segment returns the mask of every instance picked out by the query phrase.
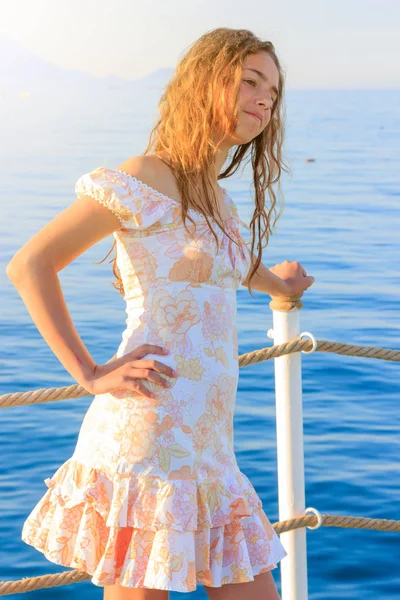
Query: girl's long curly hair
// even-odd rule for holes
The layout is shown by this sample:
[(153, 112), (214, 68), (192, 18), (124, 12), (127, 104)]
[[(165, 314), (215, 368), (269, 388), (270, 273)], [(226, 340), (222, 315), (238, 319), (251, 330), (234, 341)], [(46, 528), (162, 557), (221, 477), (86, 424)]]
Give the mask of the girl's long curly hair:
[[(249, 274), (248, 287), (251, 295), (250, 282), (262, 259), (262, 250), (268, 243), (269, 237), (282, 211), (276, 212), (276, 195), (272, 184), (277, 184), (278, 197), (282, 198), (280, 179), (282, 171), (289, 172), (282, 158), (282, 149), (284, 134), (284, 74), (272, 43), (258, 38), (251, 31), (244, 29), (216, 28), (206, 33), (193, 43), (177, 67), (158, 103), (160, 117), (150, 134), (149, 142), (143, 156), (152, 151), (168, 157), (168, 163), (175, 177), (181, 198), (183, 223), (186, 229), (186, 218), (192, 219), (187, 213), (188, 208), (194, 208), (203, 214), (214, 235), (218, 247), (218, 239), (207, 218), (210, 214), (227, 236), (220, 214), (210, 174), (215, 166), (215, 156), (222, 142), (234, 132), (237, 121), (237, 104), (244, 60), (248, 55), (264, 51), (271, 56), (279, 72), (278, 98), (272, 106), (269, 124), (251, 141), (231, 148), (228, 154), (229, 161), (226, 167), (218, 176), (218, 181), (227, 178), (234, 174), (249, 151), (253, 169), (253, 182), (255, 193), (255, 209), (250, 223), (252, 268)], [(115, 256), (113, 263), (113, 272), (117, 280), (113, 284), (123, 296), (124, 292)], [(266, 213), (265, 193), (267, 189), (271, 205)], [(253, 263), (256, 232), (258, 255)], [(213, 139), (213, 133), (217, 130), (221, 136), (219, 140)], [(201, 203), (206, 206), (208, 216)], [(272, 215), (276, 218), (271, 225)], [(115, 242), (106, 258), (115, 246)]]

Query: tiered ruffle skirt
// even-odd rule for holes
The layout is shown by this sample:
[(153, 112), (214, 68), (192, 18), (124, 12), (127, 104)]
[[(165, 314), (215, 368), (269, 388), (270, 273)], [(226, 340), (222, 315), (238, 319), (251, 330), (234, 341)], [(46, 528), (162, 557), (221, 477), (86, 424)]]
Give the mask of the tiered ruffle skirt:
[(85, 571), (92, 576), (91, 583), (101, 586), (117, 584), (128, 587), (139, 587), (186, 592), (194, 591), (199, 583), (214, 588), (226, 584), (252, 581), (257, 574), (273, 569), (288, 554), (262, 508), (261, 500), (247, 477), (239, 469), (226, 478), (217, 480), (177, 479), (161, 479), (155, 476), (121, 475), (83, 465), (72, 457), (57, 470), (53, 477), (45, 480), (48, 489), (24, 523), (21, 539), (43, 553), (51, 562)]

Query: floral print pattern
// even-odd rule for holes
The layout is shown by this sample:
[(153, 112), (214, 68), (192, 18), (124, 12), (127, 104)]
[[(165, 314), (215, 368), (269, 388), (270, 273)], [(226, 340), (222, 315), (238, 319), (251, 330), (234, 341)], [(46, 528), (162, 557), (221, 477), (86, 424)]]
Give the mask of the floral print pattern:
[(224, 188), (224, 195), (231, 215), (224, 224), (233, 241), (213, 222), (219, 243), (219, 248), (203, 214), (189, 208), (194, 225), (187, 221), (190, 236), (183, 226), (180, 204), (132, 176), (122, 171), (99, 167), (77, 179), (76, 195), (89, 195), (113, 212), (122, 225), (113, 235), (117, 243), (117, 263), (124, 285), (127, 319), (116, 357), (124, 356), (139, 345), (146, 343), (160, 345), (171, 350), (167, 356), (148, 354), (146, 358), (160, 360), (178, 371), (178, 378), (165, 377), (171, 385), (167, 388), (150, 381), (144, 383), (155, 397), (150, 399), (125, 389), (95, 396), (84, 417), (73, 454), (45, 483), (48, 489), (26, 519), (22, 532), (22, 540), (38, 549), (52, 562), (89, 572), (93, 584), (100, 586), (118, 583), (123, 586), (191, 592), (200, 584), (214, 587), (253, 580), (255, 575), (274, 568), (287, 554), (262, 507), (262, 503), (250, 481), (240, 470), (235, 457), (233, 423), (239, 370), (236, 322), (236, 291), (250, 269), (250, 255), (239, 228), (242, 224), (236, 206)]

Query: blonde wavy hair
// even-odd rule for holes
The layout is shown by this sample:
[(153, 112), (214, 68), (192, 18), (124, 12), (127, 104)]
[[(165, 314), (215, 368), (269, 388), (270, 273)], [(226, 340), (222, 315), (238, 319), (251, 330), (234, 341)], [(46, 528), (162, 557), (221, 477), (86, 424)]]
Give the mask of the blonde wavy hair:
[[(249, 152), (253, 170), (253, 182), (255, 193), (255, 209), (250, 223), (251, 235), (251, 256), (253, 256), (257, 232), (257, 244), (258, 254), (249, 276), (248, 287), (251, 295), (250, 282), (262, 259), (262, 250), (268, 243), (269, 238), (282, 211), (276, 212), (276, 194), (272, 185), (277, 184), (278, 197), (282, 198), (280, 179), (282, 171), (289, 172), (282, 158), (282, 149), (284, 134), (284, 74), (272, 43), (258, 38), (251, 31), (244, 29), (216, 28), (206, 33), (193, 43), (177, 67), (158, 103), (160, 117), (150, 134), (149, 141), (143, 155), (153, 152), (168, 157), (168, 166), (172, 169), (181, 197), (183, 223), (187, 232), (186, 219), (193, 221), (187, 213), (188, 208), (194, 208), (203, 214), (218, 244), (218, 239), (208, 219), (210, 215), (226, 235), (231, 239), (223, 225), (210, 175), (215, 167), (215, 157), (221, 143), (235, 131), (238, 115), (237, 104), (244, 60), (248, 55), (264, 51), (272, 58), (279, 72), (278, 97), (271, 110), (270, 121), (260, 134), (249, 142), (231, 148), (228, 154), (229, 164), (218, 176), (218, 180), (223, 180), (234, 174)], [(113, 261), (113, 270), (116, 280), (113, 284), (123, 296), (124, 292), (115, 257)], [(215, 130), (221, 131), (221, 137), (217, 142), (212, 138)], [(266, 213), (265, 190), (269, 195), (270, 205)], [(209, 214), (196, 201), (201, 198)], [(115, 241), (105, 259), (115, 246)], [(271, 225), (272, 215), (275, 221)]]

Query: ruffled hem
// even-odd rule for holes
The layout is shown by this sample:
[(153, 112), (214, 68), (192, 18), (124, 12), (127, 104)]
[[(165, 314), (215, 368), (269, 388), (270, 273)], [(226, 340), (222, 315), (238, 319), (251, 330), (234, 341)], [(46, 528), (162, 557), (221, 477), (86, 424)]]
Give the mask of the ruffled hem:
[(249, 479), (239, 470), (232, 472), (229, 477), (218, 479), (212, 478), (200, 480), (193, 478), (193, 473), (175, 472), (179, 476), (188, 478), (175, 478), (163, 479), (157, 476), (114, 473), (103, 467), (101, 470), (84, 465), (72, 457), (61, 466), (52, 477), (44, 480), (50, 491), (49, 499), (69, 508), (82, 503), (92, 504), (95, 509), (104, 519), (107, 527), (130, 527), (155, 531), (162, 529), (170, 529), (182, 532), (193, 531), (225, 525), (252, 513), (263, 506)]
[[(194, 591), (199, 583), (211, 587), (219, 587), (227, 583), (252, 581), (257, 574), (275, 568), (278, 562), (287, 554), (261, 506), (261, 502), (247, 477), (239, 471), (232, 475), (229, 482), (214, 481), (214, 489), (209, 481), (185, 480), (162, 480), (156, 477), (114, 474), (112, 479), (104, 473), (71, 459), (60, 467), (53, 477), (45, 480), (49, 489), (25, 521), (22, 532), (22, 540), (40, 551), (52, 562), (85, 571), (92, 576), (91, 582), (99, 586), (118, 584), (128, 587), (141, 587), (185, 592)], [(228, 497), (222, 493), (225, 488), (229, 491)]]

